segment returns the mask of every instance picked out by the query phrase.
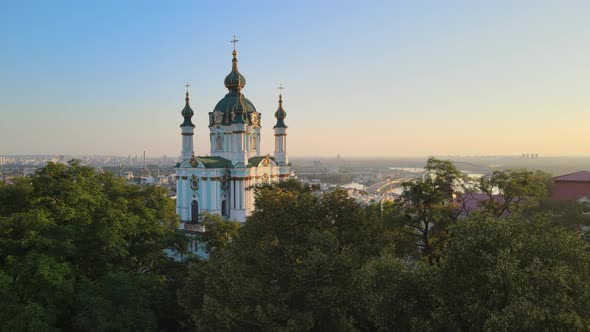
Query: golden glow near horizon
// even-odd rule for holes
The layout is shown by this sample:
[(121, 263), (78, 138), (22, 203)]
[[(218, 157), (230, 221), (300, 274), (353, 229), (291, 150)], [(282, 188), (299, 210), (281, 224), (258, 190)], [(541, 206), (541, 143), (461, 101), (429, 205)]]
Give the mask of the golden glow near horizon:
[[(109, 5), (72, 3), (62, 9), (42, 2), (29, 9), (19, 3), (7, 7), (0, 16), (4, 45), (0, 60), (0, 154), (136, 154), (147, 149), (151, 155), (179, 155), (181, 111), (184, 104), (183, 81), (191, 81), (191, 105), (195, 111), (195, 145), (198, 155), (209, 153), (208, 114), (227, 91), (221, 82), (230, 70), (232, 46), (227, 44), (228, 36), (240, 35), (240, 72), (249, 80), (243, 92), (262, 114), (262, 153), (273, 152), (273, 114), (277, 107), (276, 82), (283, 79), (290, 91), (283, 97), (289, 129), (289, 155), (298, 156), (344, 155), (349, 156), (496, 155), (535, 153), (542, 155), (590, 155), (590, 99), (589, 32), (590, 2), (578, 1), (500, 1), (488, 4), (457, 1), (445, 4), (429, 1), (418, 4), (393, 3), (339, 3), (314, 3), (282, 4), (280, 10), (260, 4), (237, 5), (232, 11), (213, 3), (138, 8), (129, 4), (118, 6), (116, 12)], [(258, 24), (222, 24), (214, 18), (223, 14), (224, 22), (242, 22), (243, 16)]]

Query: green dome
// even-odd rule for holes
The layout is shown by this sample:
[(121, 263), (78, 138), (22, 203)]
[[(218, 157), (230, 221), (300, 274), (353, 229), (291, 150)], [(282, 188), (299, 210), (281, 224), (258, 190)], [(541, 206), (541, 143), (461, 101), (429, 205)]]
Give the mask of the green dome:
[(282, 105), (282, 94), (280, 94), (279, 97), (279, 106), (277, 110), (274, 115), (277, 120), (277, 122), (274, 128), (287, 128), (286, 124), (284, 122), (285, 117), (286, 119), (287, 114)]
[[(224, 98), (220, 100), (214, 108), (214, 112), (213, 110), (212, 115), (213, 117), (215, 113), (220, 113), (222, 116), (222, 120), (220, 124), (225, 125), (230, 125), (232, 122), (231, 114), (234, 109), (238, 103), (238, 96), (241, 95), (242, 105), (244, 109), (244, 116), (246, 119), (246, 123), (250, 123), (249, 119), (252, 113), (256, 112), (256, 109), (252, 102), (239, 92), (229, 92)], [(212, 118), (210, 125), (214, 125), (214, 118)]]
[(184, 120), (182, 124), (181, 123), (181, 127), (186, 126), (190, 126), (194, 127), (194, 125), (192, 122), (192, 117), (194, 114), (194, 112), (190, 106), (189, 100), (190, 101), (188, 90), (186, 93), (185, 102), (185, 106), (181, 112), (181, 114), (184, 118)]
[[(230, 125), (234, 122), (243, 123), (250, 125), (254, 124), (256, 125), (260, 125), (260, 116), (252, 102), (245, 97), (241, 92), (241, 90), (245, 85), (246, 80), (239, 72), (237, 66), (237, 53), (234, 49), (233, 53), (232, 66), (232, 70), (229, 75), (226, 76), (224, 83), (229, 92), (217, 103), (212, 112), (209, 113), (210, 121), (210, 126), (217, 125)], [(231, 114), (237, 111), (243, 114), (243, 120)], [(253, 120), (253, 113), (255, 115)]]
[(232, 69), (230, 73), (226, 77), (224, 81), (225, 87), (232, 91), (240, 91), (246, 85), (246, 80), (244, 76), (239, 73), (237, 65), (237, 53), (234, 49), (233, 53), (232, 65)]
[(243, 101), (243, 99), (241, 93), (238, 93), (238, 98), (232, 110), (232, 113), (234, 117), (233, 122), (236, 123), (245, 123), (245, 116), (247, 107)]

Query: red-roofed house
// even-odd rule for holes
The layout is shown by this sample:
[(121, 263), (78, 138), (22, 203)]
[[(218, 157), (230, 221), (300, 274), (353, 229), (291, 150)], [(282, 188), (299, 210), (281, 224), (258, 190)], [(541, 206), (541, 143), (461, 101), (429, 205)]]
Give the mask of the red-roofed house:
[(554, 184), (552, 195), (552, 200), (577, 200), (586, 197), (586, 198), (590, 197), (590, 171), (579, 171), (574, 173), (558, 176), (553, 178)]

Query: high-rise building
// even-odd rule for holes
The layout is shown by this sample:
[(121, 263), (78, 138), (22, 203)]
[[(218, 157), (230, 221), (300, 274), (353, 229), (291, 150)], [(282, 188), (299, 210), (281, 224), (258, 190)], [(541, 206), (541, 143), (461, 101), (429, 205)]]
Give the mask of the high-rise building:
[(176, 208), (181, 220), (181, 229), (198, 228), (194, 225), (199, 223), (199, 215), (203, 213), (218, 214), (229, 220), (244, 222), (254, 207), (254, 194), (250, 187), (257, 184), (281, 181), (289, 177), (290, 169), (287, 152), (287, 127), (284, 121), (287, 115), (283, 107), (283, 93), (279, 93), (278, 108), (275, 113), (276, 123), (274, 127), (275, 142), (274, 155), (262, 154), (260, 145), (261, 129), (261, 115), (250, 100), (243, 95), (246, 79), (238, 70), (237, 53), (234, 46), (231, 72), (226, 76), (224, 83), (228, 92), (209, 113), (209, 128), (210, 144), (208, 156), (195, 156), (193, 142), (195, 126), (192, 121), (194, 112), (190, 105), (189, 84), (186, 84), (185, 106), (181, 112), (184, 120), (181, 125), (182, 146), (178, 164), (176, 165), (177, 193)]

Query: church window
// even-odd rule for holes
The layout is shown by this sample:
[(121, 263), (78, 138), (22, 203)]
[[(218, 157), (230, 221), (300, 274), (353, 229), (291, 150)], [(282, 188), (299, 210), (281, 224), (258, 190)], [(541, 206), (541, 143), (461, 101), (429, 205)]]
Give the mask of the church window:
[(228, 216), (227, 205), (227, 200), (223, 199), (225, 200), (222, 200), (221, 208), (221, 212), (222, 216), (226, 217)]
[(257, 136), (253, 135), (251, 136), (250, 149), (251, 150), (255, 150), (256, 148), (256, 137)]
[(191, 204), (191, 223), (195, 224), (198, 223), (199, 205), (197, 201), (195, 200), (193, 200)]
[(216, 140), (216, 150), (219, 150), (217, 151), (223, 150), (223, 137), (222, 139), (221, 135), (217, 135)]

